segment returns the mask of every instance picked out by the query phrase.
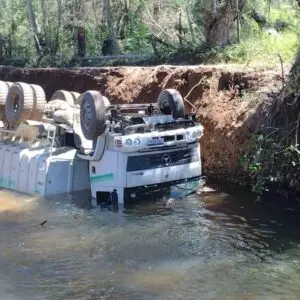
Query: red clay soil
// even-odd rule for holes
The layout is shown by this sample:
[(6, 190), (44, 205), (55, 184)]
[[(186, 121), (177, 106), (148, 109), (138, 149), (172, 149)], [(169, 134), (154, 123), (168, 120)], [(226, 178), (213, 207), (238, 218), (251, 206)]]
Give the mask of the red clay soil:
[(269, 71), (264, 72), (238, 71), (229, 71), (222, 67), (210, 66), (182, 67), (164, 66), (156, 67), (135, 67), (101, 68), (57, 69), (39, 69), (0, 67), (0, 80), (15, 82), (19, 81), (41, 85), (45, 89), (48, 100), (56, 90), (61, 89), (72, 91), (83, 92), (90, 89), (100, 90), (103, 95), (107, 96), (112, 103), (129, 102), (141, 103), (150, 102), (155, 102), (160, 91), (166, 88), (177, 88), (186, 100), (185, 105), (186, 111), (197, 111), (197, 117), (204, 127), (204, 135), (201, 141), (204, 174), (210, 178), (238, 183), (247, 182), (246, 176), (240, 163), (240, 158), (249, 147), (252, 134), (257, 130), (264, 116), (263, 108), (268, 100), (267, 94), (276, 91), (280, 86), (280, 76), (277, 72)]

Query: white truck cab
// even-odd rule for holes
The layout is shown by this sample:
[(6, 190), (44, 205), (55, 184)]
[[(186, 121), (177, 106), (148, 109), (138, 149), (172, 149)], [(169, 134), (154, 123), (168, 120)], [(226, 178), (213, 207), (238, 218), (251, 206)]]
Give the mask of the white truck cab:
[[(153, 188), (157, 189), (160, 185), (170, 185), (189, 180), (200, 179), (202, 171), (199, 140), (203, 133), (203, 126), (196, 123), (194, 115), (183, 115), (183, 101), (179, 93), (174, 90), (164, 90), (159, 97), (157, 103), (107, 106), (106, 108), (107, 116), (100, 131), (104, 131), (94, 140), (95, 150), (91, 155), (77, 155), (83, 159), (89, 161), (89, 172), (92, 197), (99, 203), (106, 201), (112, 192), (116, 195), (120, 204), (130, 198), (136, 197), (139, 192), (151, 192)], [(85, 101), (84, 95), (81, 102), (82, 126), (84, 132), (85, 121), (83, 117), (89, 118), (84, 115), (85, 108), (94, 111)], [(88, 131), (87, 138), (94, 134)], [(161, 112), (165, 109), (165, 113)]]

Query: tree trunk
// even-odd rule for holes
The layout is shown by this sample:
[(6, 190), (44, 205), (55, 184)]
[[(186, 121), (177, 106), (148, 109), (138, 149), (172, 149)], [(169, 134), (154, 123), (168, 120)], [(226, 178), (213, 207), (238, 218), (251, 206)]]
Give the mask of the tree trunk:
[(45, 32), (48, 24), (47, 13), (47, 9), (45, 0), (40, 0), (40, 5), (42, 13), (42, 29), (45, 34)]
[(217, 0), (212, 0), (212, 11), (213, 15), (216, 15), (217, 11)]
[(77, 32), (77, 38), (78, 52), (78, 56), (81, 57), (85, 57), (86, 53), (86, 47), (85, 32), (85, 28), (83, 27), (78, 27)]
[(240, 19), (239, 4), (239, 0), (236, 0), (236, 5), (237, 15), (236, 19), (237, 25), (237, 42), (240, 43)]
[(188, 22), (188, 24), (190, 32), (193, 42), (195, 42), (196, 38), (196, 37), (193, 26), (192, 21), (190, 16), (189, 7), (190, 6), (186, 5), (186, 11)]
[(42, 48), (40, 44), (40, 40), (39, 38), (41, 34), (40, 29), (36, 20), (36, 19), (32, 4), (32, 0), (25, 0), (26, 9), (27, 9), (28, 20), (31, 26), (34, 38), (35, 45), (38, 56), (42, 55)]
[(238, 10), (236, 4), (236, 0), (227, 0), (221, 7), (217, 8), (216, 14), (211, 13), (206, 16), (205, 25), (205, 34), (207, 43), (212, 46), (222, 46), (227, 45), (229, 41), (229, 37), (230, 29), (234, 22), (238, 16), (238, 12), (242, 10), (245, 4), (246, 0), (239, 0)]
[(155, 21), (158, 21), (159, 19), (160, 7), (159, 0), (154, 0), (153, 3), (153, 16)]
[(126, 0), (123, 4), (123, 8), (121, 12), (120, 11), (120, 16), (118, 21), (117, 24), (116, 31), (118, 35), (118, 36), (121, 40), (124, 39), (125, 39), (128, 29), (129, 18), (130, 8), (130, 2), (129, 2)]
[(53, 47), (51, 47), (52, 52), (51, 50), (52, 55), (54, 55), (56, 54), (58, 50), (60, 45), (59, 44), (59, 39), (61, 26), (62, 12), (62, 5), (61, 0), (56, 0), (57, 4), (57, 23), (56, 34)]
[(3, 44), (4, 44), (2, 36), (0, 38), (0, 63), (4, 62), (3, 61)]
[(107, 49), (106, 54), (110, 54), (115, 55), (120, 53), (120, 49), (116, 38), (115, 30), (113, 24), (110, 8), (110, 0), (103, 0), (103, 12), (104, 20), (107, 26), (109, 35), (108, 38), (107, 45)]
[(184, 46), (183, 45), (183, 40), (182, 36), (183, 32), (182, 19), (182, 14), (180, 11), (179, 15), (178, 28), (178, 35), (180, 47)]

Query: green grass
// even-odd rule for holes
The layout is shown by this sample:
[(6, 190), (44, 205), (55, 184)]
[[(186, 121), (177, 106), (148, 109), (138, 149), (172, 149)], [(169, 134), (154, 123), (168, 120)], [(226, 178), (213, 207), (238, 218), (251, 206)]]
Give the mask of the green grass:
[(229, 46), (219, 51), (217, 58), (220, 62), (233, 63), (237, 63), (252, 67), (257, 67), (272, 68), (280, 63), (279, 56), (280, 55), (284, 63), (288, 64), (294, 61), (298, 46), (298, 37), (296, 33), (290, 31), (290, 32), (270, 34), (266, 32), (261, 32), (259, 36), (257, 36), (243, 40), (238, 44)]
[[(240, 63), (250, 67), (255, 67), (272, 68), (281, 63), (278, 55), (280, 55), (284, 64), (289, 64), (293, 62), (295, 58), (299, 44), (300, 21), (297, 10), (288, 5), (281, 4), (279, 8), (272, 8), (269, 13), (265, 12), (264, 14), (268, 17), (268, 25), (265, 29), (260, 29), (254, 20), (249, 17), (245, 16), (245, 22), (242, 27), (241, 32), (241, 43), (229, 46), (220, 51), (220, 58), (222, 62)], [(273, 29), (269, 30), (268, 27), (273, 28), (275, 25), (276, 21), (281, 21), (289, 24), (289, 28), (282, 32), (277, 32)]]

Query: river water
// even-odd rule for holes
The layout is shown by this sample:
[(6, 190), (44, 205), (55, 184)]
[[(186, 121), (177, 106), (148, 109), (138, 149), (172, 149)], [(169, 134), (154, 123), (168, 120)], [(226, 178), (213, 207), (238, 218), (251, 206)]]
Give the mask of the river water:
[(300, 299), (300, 215), (297, 211), (280, 209), (275, 205), (256, 205), (250, 195), (236, 192), (228, 194), (220, 192), (199, 196), (195, 195), (182, 199), (177, 199), (171, 209), (164, 209), (161, 201), (133, 203), (130, 207), (122, 208), (116, 213), (91, 207), (86, 195), (44, 200), (0, 190), (0, 299), (137, 299)]

